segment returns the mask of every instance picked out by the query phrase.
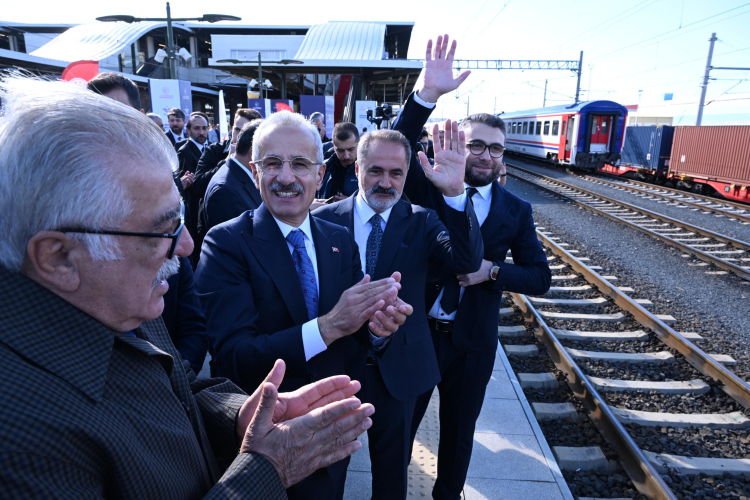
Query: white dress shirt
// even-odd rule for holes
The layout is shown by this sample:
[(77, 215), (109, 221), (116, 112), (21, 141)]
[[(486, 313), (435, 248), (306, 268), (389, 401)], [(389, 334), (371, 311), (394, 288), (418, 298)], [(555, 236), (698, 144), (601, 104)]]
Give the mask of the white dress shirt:
[[(478, 192), (473, 195), (472, 199), (474, 211), (481, 226), (488, 216), (491, 204), (491, 196), (492, 182), (488, 185), (476, 188)], [(456, 311), (450, 314), (445, 313), (440, 304), (444, 292), (444, 288), (440, 293), (432, 307), (428, 313), (428, 316), (439, 320), (452, 321), (455, 319)], [(459, 301), (462, 299), (465, 289), (461, 286)], [(464, 183), (465, 189), (471, 187)]]
[[(310, 360), (311, 358), (328, 348), (322, 338), (319, 327), (317, 317), (302, 325), (301, 333), (306, 360)], [(316, 286), (318, 290), (318, 296), (320, 292), (316, 254), (315, 248), (311, 233), (310, 216), (308, 214), (302, 224), (296, 228), (274, 218), (285, 240), (290, 232), (298, 228), (303, 234), (306, 251), (312, 263), (316, 279)], [(287, 245), (291, 256), (294, 249), (290, 242), (287, 240)]]
[(183, 140), (184, 138), (185, 137), (180, 134), (175, 134), (171, 129), (169, 130), (173, 137), (175, 141), (175, 142), (179, 142)]
[(188, 139), (195, 144), (198, 148), (201, 153), (202, 154), (205, 144), (201, 144), (196, 141), (192, 138)]

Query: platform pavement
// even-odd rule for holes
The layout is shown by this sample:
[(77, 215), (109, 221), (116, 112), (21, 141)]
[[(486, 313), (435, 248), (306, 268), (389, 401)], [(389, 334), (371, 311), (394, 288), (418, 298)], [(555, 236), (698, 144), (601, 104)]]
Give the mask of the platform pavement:
[[(574, 500), (542, 434), (538, 424), (502, 349), (498, 346), (493, 374), (488, 386), (482, 410), (476, 426), (473, 451), (464, 491), (466, 500), (534, 499), (539, 500)], [(408, 499), (430, 498), (436, 475), (439, 428), (438, 408), (440, 399), (436, 390), (418, 432), (411, 461)], [(344, 500), (368, 500), (371, 495), (370, 464), (366, 434), (360, 437), (364, 447), (353, 456), (348, 471)]]

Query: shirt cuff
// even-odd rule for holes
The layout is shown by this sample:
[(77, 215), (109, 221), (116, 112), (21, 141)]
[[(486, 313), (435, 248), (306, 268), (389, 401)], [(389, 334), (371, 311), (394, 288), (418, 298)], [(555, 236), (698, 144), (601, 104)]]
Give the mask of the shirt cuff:
[(431, 109), (435, 108), (435, 107), (437, 103), (429, 103), (425, 101), (418, 96), (418, 92), (414, 92), (414, 101), (424, 107)]
[(315, 318), (302, 325), (301, 332), (306, 361), (308, 361), (313, 357), (327, 349), (327, 347), (321, 335), (317, 318)]
[(444, 200), (449, 207), (457, 211), (461, 212), (465, 211), (465, 207), (467, 199), (466, 189), (461, 195), (450, 197), (443, 195)]
[(379, 337), (375, 335), (371, 332), (369, 332), (371, 343), (374, 351), (379, 352), (387, 346), (391, 340), (391, 336), (385, 337)]

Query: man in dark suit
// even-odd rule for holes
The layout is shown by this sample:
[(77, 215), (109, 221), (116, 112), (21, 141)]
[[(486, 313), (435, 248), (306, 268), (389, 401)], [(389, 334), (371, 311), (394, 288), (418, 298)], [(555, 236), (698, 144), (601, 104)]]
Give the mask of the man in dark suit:
[[(181, 178), (188, 173), (195, 173), (207, 139), (208, 125), (208, 116), (201, 112), (195, 112), (190, 115), (186, 125), (188, 138), (177, 152), (179, 167), (176, 175)], [(186, 209), (186, 226), (192, 234), (197, 234), (198, 215), (201, 196), (192, 183), (184, 189)], [(191, 258), (192, 265), (196, 266), (200, 249), (196, 248)]]
[[(310, 216), (309, 207), (323, 177), (321, 142), (317, 132), (300, 114), (276, 113), (262, 123), (255, 135), (252, 166), (263, 200), (259, 208), (210, 229), (205, 239), (196, 275), (196, 288), (206, 314), (217, 374), (228, 377), (242, 387), (252, 387), (261, 380), (277, 358), (283, 359), (288, 369), (282, 388), (292, 390), (331, 374), (349, 373), (365, 363), (365, 352), (358, 343), (371, 344), (370, 336), (387, 337), (397, 330), (413, 309), (397, 297), (399, 275), (375, 281), (362, 274), (359, 253), (352, 235), (344, 228)], [(291, 498), (342, 499), (348, 460), (344, 460), (315, 474), (288, 491)]]
[(464, 144), (459, 141), (459, 130), (455, 126), (449, 151), (438, 151), (437, 166), (426, 171), (447, 201), (446, 224), (441, 223), (434, 211), (410, 204), (400, 199), (411, 156), (409, 141), (401, 133), (390, 130), (378, 130), (364, 136), (360, 142), (356, 170), (360, 188), (357, 194), (340, 202), (313, 211), (314, 216), (345, 227), (353, 234), (359, 247), (362, 266), (375, 280), (401, 271), (401, 288), (399, 296), (414, 307), (415, 312), (397, 332), (386, 340), (387, 345), (377, 353), (371, 352), (358, 379), (364, 382), (364, 398), (378, 409), (367, 435), (372, 466), (372, 498), (387, 500), (403, 499), (407, 496), (408, 466), (410, 460), (412, 415), (418, 396), (433, 388), (440, 379), (424, 302), (425, 281), (430, 266), (443, 266), (457, 274), (471, 273), (479, 269), (482, 260), (483, 248), (479, 225), (464, 190)]
[[(449, 269), (434, 267), (428, 279), (426, 298), (429, 320), (442, 379), (438, 386), (440, 394), (440, 441), (438, 459), (438, 476), (433, 492), (434, 499), (458, 499), (463, 488), (471, 455), (475, 425), (481, 409), (486, 387), (491, 375), (497, 346), (497, 327), (503, 290), (534, 295), (546, 293), (550, 285), (551, 275), (545, 254), (537, 238), (530, 204), (507, 191), (496, 180), (501, 174), (505, 137), (505, 124), (498, 118), (487, 113), (468, 116), (459, 126), (466, 136), (465, 184), (481, 227), (484, 244), (484, 259), (478, 272), (456, 276)], [(432, 55), (432, 40), (428, 44), (423, 87), (410, 95), (392, 128), (403, 131), (412, 143), (416, 141), (439, 97), (456, 89), (469, 74), (465, 72), (454, 79), (452, 71), (456, 42), (449, 47), (448, 36), (438, 38)], [(434, 209), (444, 222), (447, 215), (447, 205), (439, 190), (422, 171), (430, 166), (427, 157), (421, 152), (418, 161), (412, 162), (404, 191), (413, 203)], [(431, 390), (419, 398), (412, 429), (414, 435), (431, 396)], [(514, 264), (504, 263), (508, 249), (512, 252)], [(444, 142), (450, 141), (447, 123)], [(433, 137), (438, 136), (438, 126), (434, 125)], [(436, 157), (439, 145), (435, 142)]]
[(237, 141), (234, 156), (230, 157), (227, 163), (222, 166), (209, 184), (200, 214), (200, 233), (207, 232), (213, 227), (236, 217), (247, 210), (256, 209), (262, 202), (261, 195), (255, 184), (251, 170), (252, 147), (254, 134), (262, 122), (262, 118), (246, 124), (242, 130), (237, 134)]
[(173, 147), (177, 150), (177, 144), (187, 139), (186, 135), (184, 134), (185, 118), (185, 114), (183, 110), (179, 108), (172, 108), (167, 112), (169, 129), (165, 133)]

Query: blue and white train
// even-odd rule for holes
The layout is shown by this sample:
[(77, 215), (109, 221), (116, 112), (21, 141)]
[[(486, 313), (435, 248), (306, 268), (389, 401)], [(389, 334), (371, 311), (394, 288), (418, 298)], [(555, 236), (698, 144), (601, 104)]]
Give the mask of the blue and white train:
[(628, 111), (625, 107), (615, 102), (603, 100), (499, 114), (506, 124), (506, 148), (508, 152), (544, 159), (554, 163), (586, 170), (593, 171), (607, 164), (615, 164), (620, 158)]

